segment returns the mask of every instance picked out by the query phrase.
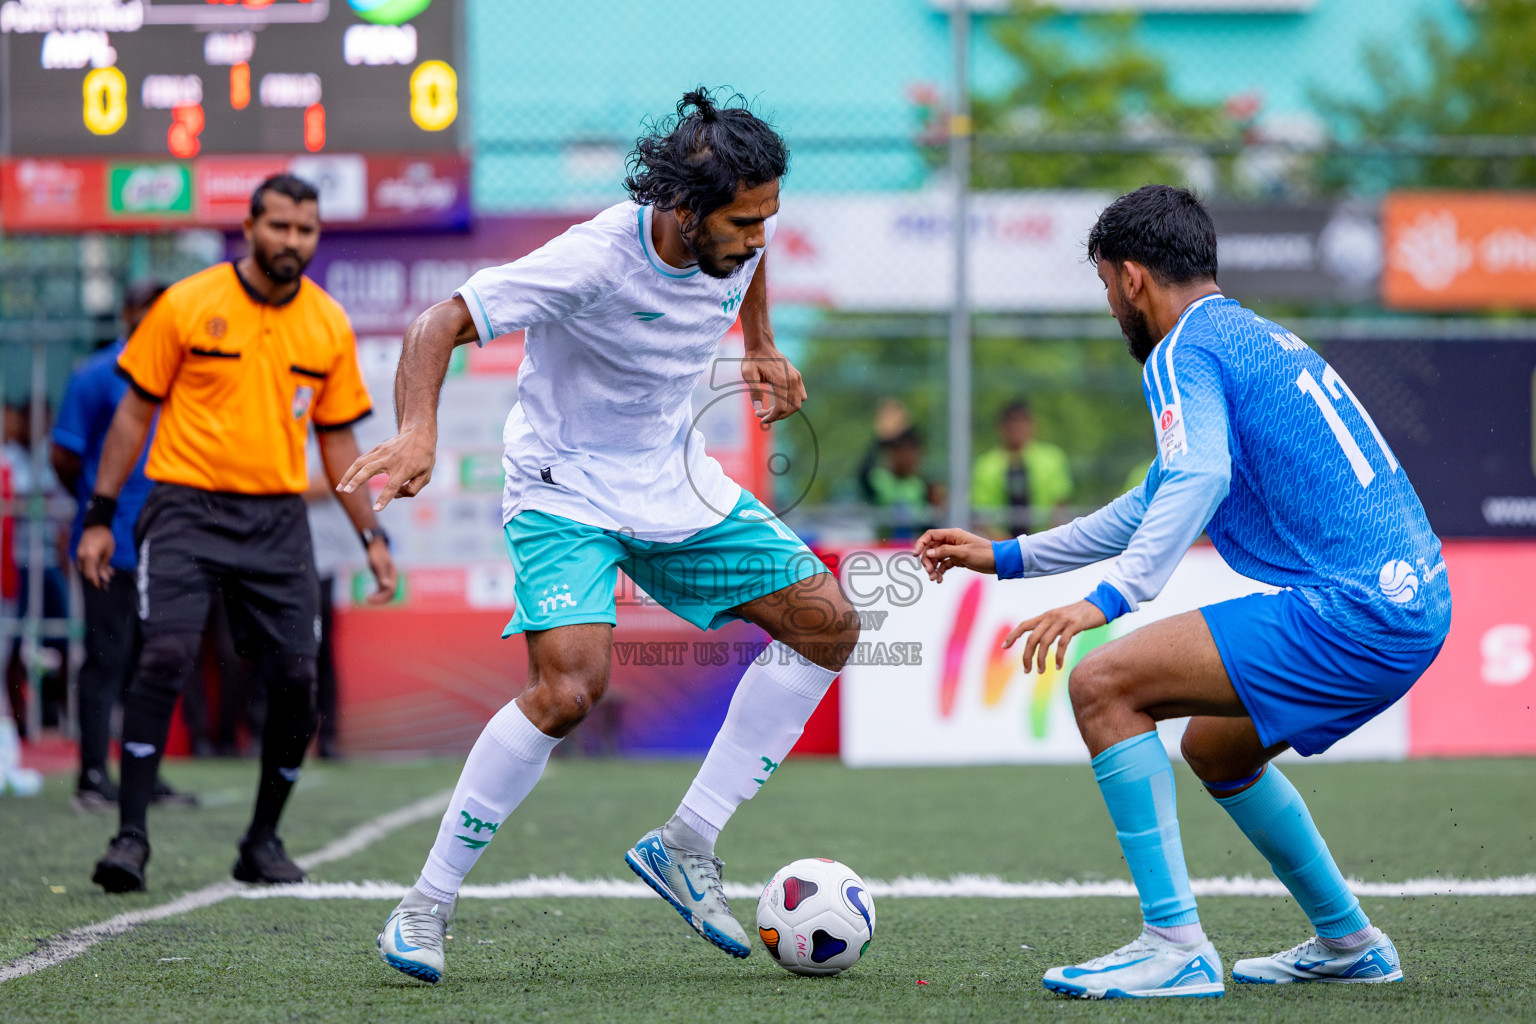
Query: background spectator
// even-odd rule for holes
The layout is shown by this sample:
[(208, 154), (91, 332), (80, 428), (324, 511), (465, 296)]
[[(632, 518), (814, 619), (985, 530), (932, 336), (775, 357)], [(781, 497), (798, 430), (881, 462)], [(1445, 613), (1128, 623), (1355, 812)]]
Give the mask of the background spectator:
[(997, 425), (1000, 445), (981, 454), (974, 464), (972, 475), (972, 502), (978, 522), (990, 531), (1001, 536), (1016, 536), (1049, 528), (1057, 523), (1060, 508), (1071, 496), (1074, 488), (1067, 457), (1061, 447), (1035, 439), (1035, 420), (1026, 399), (1019, 397), (1007, 404), (1000, 413)]

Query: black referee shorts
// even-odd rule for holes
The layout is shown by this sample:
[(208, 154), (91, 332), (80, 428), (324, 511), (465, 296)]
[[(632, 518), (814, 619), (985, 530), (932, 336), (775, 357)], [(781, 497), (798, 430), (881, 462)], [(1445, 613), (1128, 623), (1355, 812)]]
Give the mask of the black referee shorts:
[(138, 548), (137, 586), (140, 617), (146, 638), (165, 633), (202, 633), (216, 586), (224, 591), (237, 636), (250, 646), (250, 656), (263, 651), (316, 658), (319, 640), (319, 594), (305, 504), (300, 495), (249, 495), (208, 491), (158, 482), (150, 492), (135, 529)]

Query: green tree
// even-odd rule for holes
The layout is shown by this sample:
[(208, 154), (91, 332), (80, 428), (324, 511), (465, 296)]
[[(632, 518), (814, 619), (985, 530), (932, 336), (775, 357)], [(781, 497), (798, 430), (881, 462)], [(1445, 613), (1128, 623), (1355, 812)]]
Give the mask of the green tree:
[(1419, 31), (1422, 53), (1410, 60), (1397, 48), (1371, 46), (1363, 57), (1380, 94), (1371, 100), (1340, 100), (1316, 88), (1313, 100), (1325, 115), (1336, 138), (1344, 142), (1448, 140), (1467, 139), (1464, 155), (1394, 156), (1370, 159), (1340, 156), (1321, 162), (1319, 180), (1324, 189), (1377, 191), (1385, 187), (1527, 188), (1536, 186), (1536, 157), (1481, 153), (1471, 137), (1536, 137), (1536, 5), (1529, 0), (1483, 0), (1466, 6), (1465, 32), (1443, 21), (1425, 20)]
[[(980, 189), (1017, 188), (1101, 187), (1126, 191), (1149, 181), (1183, 183), (1189, 180), (1192, 154), (1164, 147), (1143, 152), (1093, 148), (1093, 138), (1132, 141), (1178, 139), (1213, 142), (1234, 140), (1239, 127), (1225, 114), (1222, 105), (1191, 102), (1173, 92), (1165, 62), (1136, 41), (1139, 18), (1128, 14), (1082, 16), (1075, 21), (1088, 43), (1079, 47), (1062, 31), (1061, 16), (1048, 7), (1023, 0), (1011, 15), (998, 19), (991, 29), (995, 40), (1017, 67), (1017, 81), (998, 96), (977, 95), (972, 101), (978, 149), (973, 162), (973, 184)], [(1053, 140), (1076, 136), (1086, 144), (1079, 151), (1052, 152)], [(1217, 172), (1229, 171), (1229, 160), (1218, 161)]]

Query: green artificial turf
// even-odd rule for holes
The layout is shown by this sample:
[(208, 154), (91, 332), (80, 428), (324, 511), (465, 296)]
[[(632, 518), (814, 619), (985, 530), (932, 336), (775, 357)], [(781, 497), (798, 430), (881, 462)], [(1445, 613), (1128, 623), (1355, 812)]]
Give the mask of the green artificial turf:
[[(800, 979), (778, 970), (759, 949), (746, 962), (732, 960), (702, 943), (660, 899), (461, 900), (444, 985), (428, 989), (381, 965), (372, 941), (391, 903), (365, 900), (234, 899), (107, 940), (73, 961), (0, 985), (0, 1020), (49, 1021), (401, 1020), (406, 1021), (957, 1021), (1074, 1020), (1437, 1021), (1530, 1020), (1536, 985), (1530, 930), (1536, 897), (1369, 898), (1364, 906), (1398, 943), (1408, 980), (1389, 986), (1229, 986), (1224, 999), (1091, 1004), (1054, 997), (1038, 985), (1045, 968), (1097, 956), (1133, 937), (1139, 921), (1134, 899), (882, 899), (876, 940), (863, 962), (837, 979)], [(850, 771), (833, 762), (790, 760), (734, 821), (720, 843), (730, 881), (758, 881), (797, 856), (832, 855), (872, 878), (995, 874), (1011, 880), (1126, 878), (1113, 833), (1086, 766)], [(1368, 879), (1521, 875), (1536, 872), (1536, 761), (1426, 762), (1287, 767), (1347, 874)], [(107, 819), (73, 813), (62, 785), (35, 801), (0, 800), (0, 961), (31, 951), (41, 937), (223, 879), (245, 817), (253, 764), (175, 765), (176, 784), (216, 796), (213, 808), (155, 813), (151, 893), (125, 898), (94, 894), (87, 873), (111, 827)], [(620, 856), (629, 843), (669, 814), (695, 770), (690, 763), (557, 760), (536, 792), (498, 834), (470, 881), (486, 884), (537, 875), (628, 878)], [(305, 775), (282, 830), (294, 854), (317, 848), (366, 819), (452, 784), (456, 764), (326, 764)], [(1226, 897), (1201, 900), (1202, 917), (1226, 963), (1292, 945), (1311, 931), (1289, 899)], [(1195, 876), (1269, 874), (1262, 860), (1180, 766), (1180, 813), (1190, 869)], [(317, 881), (414, 879), (436, 825), (425, 819), (313, 874)], [(751, 903), (737, 900), (738, 916), (750, 922)]]

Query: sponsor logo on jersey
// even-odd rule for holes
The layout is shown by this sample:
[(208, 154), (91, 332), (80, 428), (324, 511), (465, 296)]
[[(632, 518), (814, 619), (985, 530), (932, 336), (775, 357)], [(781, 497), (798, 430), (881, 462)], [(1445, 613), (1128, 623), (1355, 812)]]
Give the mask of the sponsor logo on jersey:
[(665, 316), (664, 312), (635, 311), (630, 315), (644, 322), (652, 322)]
[(1381, 592), (1391, 601), (1398, 604), (1405, 604), (1410, 602), (1416, 597), (1420, 584), (1419, 576), (1409, 562), (1402, 560), (1392, 560), (1383, 565), (1379, 573), (1378, 581)]
[(1171, 404), (1163, 409), (1158, 420), (1158, 445), (1160, 453), (1165, 460), (1175, 454), (1188, 451), (1186, 433), (1179, 407)]
[(292, 405), (292, 413), (295, 420), (302, 419), (309, 410), (313, 400), (315, 392), (313, 387), (306, 385), (300, 385), (295, 392)]

